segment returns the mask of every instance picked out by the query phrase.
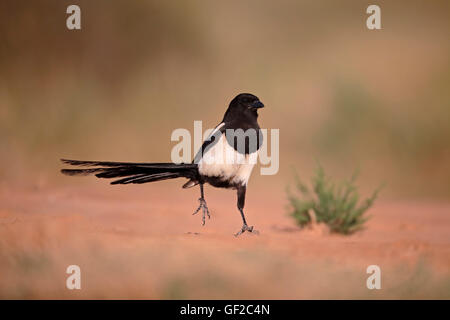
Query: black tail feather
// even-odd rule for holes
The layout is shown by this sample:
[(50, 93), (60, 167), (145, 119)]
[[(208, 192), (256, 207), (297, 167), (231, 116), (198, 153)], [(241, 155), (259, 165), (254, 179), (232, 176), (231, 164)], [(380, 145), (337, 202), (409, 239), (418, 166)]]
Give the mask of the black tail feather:
[(87, 161), (60, 159), (63, 163), (75, 166), (88, 167), (93, 167), (95, 168), (77, 169), (62, 169), (61, 172), (66, 175), (73, 176), (77, 175), (84, 176), (92, 174), (99, 178), (117, 178), (122, 177), (123, 179), (116, 180), (110, 183), (112, 184), (126, 184), (135, 183), (139, 184), (144, 183), (172, 179), (182, 177), (190, 179), (195, 179), (198, 174), (197, 164), (185, 164), (163, 163), (137, 163), (117, 162), (95, 161)]
[(73, 176), (78, 175), (82, 175), (84, 176), (96, 173), (96, 172), (100, 172), (104, 169), (100, 168), (94, 168), (90, 169), (62, 169), (61, 172), (62, 173), (66, 175)]
[(122, 179), (111, 182), (111, 184), (128, 184), (132, 183), (135, 184), (139, 184), (164, 180), (176, 178), (181, 177), (178, 173), (159, 173), (161, 174), (157, 174), (147, 175), (146, 174), (138, 175)]
[(143, 163), (121, 162), (99, 161), (84, 161), (80, 160), (60, 159), (63, 163), (75, 166), (85, 166), (94, 167), (98, 166), (107, 167), (118, 167), (127, 166), (125, 167), (135, 166), (151, 168), (164, 168), (168, 169), (173, 168), (178, 168), (182, 166), (186, 168), (195, 168), (198, 166), (192, 163), (188, 164), (162, 163)]

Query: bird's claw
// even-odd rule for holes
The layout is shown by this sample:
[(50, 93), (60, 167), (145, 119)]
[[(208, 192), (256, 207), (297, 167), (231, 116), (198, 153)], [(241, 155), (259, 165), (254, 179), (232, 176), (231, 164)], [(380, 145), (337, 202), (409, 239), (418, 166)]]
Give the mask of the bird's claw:
[(257, 235), (260, 233), (252, 227), (254, 226), (250, 226), (250, 227), (246, 224), (244, 224), (239, 232), (236, 233), (235, 236), (236, 237), (247, 231)]
[(206, 215), (208, 216), (208, 219), (210, 219), (210, 215), (209, 210), (207, 206), (206, 202), (203, 198), (199, 198), (200, 205), (199, 206), (193, 214), (193, 215), (197, 214), (202, 208), (202, 225), (205, 225)]

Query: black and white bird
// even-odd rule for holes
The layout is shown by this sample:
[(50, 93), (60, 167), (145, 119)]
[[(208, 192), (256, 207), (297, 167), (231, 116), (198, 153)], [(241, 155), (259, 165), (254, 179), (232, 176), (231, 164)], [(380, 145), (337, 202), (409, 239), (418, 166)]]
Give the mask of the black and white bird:
[(255, 233), (253, 226), (248, 226), (244, 213), (245, 195), (248, 182), (257, 157), (257, 152), (262, 144), (262, 134), (257, 121), (259, 109), (265, 106), (255, 95), (243, 93), (236, 96), (230, 103), (221, 123), (216, 127), (205, 141), (191, 164), (179, 163), (140, 163), (97, 161), (85, 161), (61, 159), (62, 163), (85, 168), (69, 169), (61, 169), (62, 173), (70, 176), (94, 174), (97, 178), (110, 178), (117, 179), (110, 184), (139, 184), (177, 178), (185, 178), (190, 179), (183, 185), (183, 189), (199, 185), (200, 189), (199, 206), (194, 214), (202, 210), (202, 223), (205, 224), (206, 217), (211, 218), (204, 195), (204, 183), (220, 188), (228, 188), (237, 190), (237, 206), (243, 221), (243, 225), (240, 231), (235, 234), (237, 236), (247, 231)]

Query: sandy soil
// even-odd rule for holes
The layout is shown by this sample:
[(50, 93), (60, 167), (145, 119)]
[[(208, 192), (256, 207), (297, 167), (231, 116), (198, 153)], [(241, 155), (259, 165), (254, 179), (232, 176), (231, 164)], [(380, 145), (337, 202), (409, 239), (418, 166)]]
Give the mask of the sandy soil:
[[(142, 186), (128, 186), (112, 187), (105, 183), (81, 184), (77, 182), (67, 187), (22, 187), (0, 186), (0, 298), (127, 298), (171, 299), (198, 298), (202, 299), (239, 298), (278, 299), (329, 298), (450, 298), (450, 203), (377, 202), (369, 212), (372, 217), (365, 230), (351, 236), (328, 234), (325, 228), (301, 230), (287, 214), (285, 194), (251, 189), (247, 196), (246, 210), (249, 223), (260, 231), (259, 235), (245, 234), (238, 238), (232, 236), (241, 226), (240, 217), (235, 207), (234, 191), (206, 189), (206, 198), (213, 217), (201, 226), (201, 215), (191, 216), (197, 205), (199, 189), (182, 190), (179, 183), (173, 182)], [(82, 290), (67, 290), (66, 285), (66, 267), (73, 264), (81, 266)], [(377, 265), (381, 267), (382, 290), (368, 290), (366, 285), (368, 265)]]

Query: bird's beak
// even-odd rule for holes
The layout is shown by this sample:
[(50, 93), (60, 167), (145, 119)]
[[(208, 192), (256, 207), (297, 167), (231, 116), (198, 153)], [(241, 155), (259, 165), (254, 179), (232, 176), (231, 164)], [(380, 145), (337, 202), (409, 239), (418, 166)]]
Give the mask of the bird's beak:
[(258, 101), (255, 102), (251, 104), (252, 107), (257, 109), (259, 108), (263, 108), (264, 106), (264, 104), (258, 100)]

